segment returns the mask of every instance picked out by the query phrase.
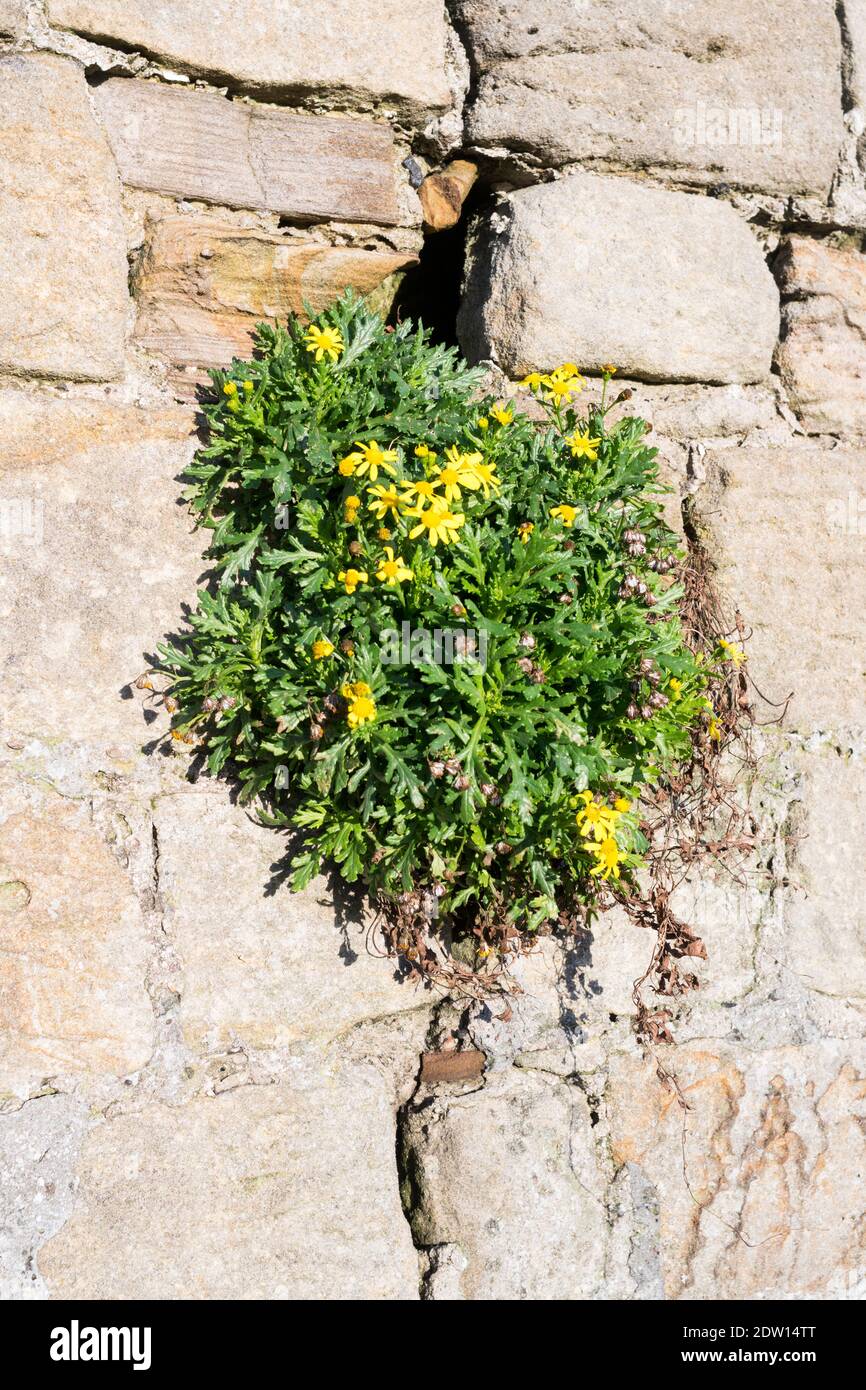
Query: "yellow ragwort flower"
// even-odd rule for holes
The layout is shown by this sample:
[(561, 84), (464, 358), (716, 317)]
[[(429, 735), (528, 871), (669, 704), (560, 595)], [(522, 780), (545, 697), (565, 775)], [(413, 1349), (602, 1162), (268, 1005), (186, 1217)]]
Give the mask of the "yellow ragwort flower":
[(390, 529), (384, 526), (380, 526), (377, 531), (377, 538), (381, 541), (387, 541), (391, 539), (392, 533)]
[(327, 639), (319, 639), (312, 644), (312, 654), (315, 660), (319, 661), (328, 657), (334, 652), (335, 648), (333, 644)]
[(395, 558), (394, 551), (390, 546), (386, 546), (384, 551), (386, 558), (380, 561), (376, 576), (377, 580), (392, 585), (413, 578), (413, 571), (405, 565), (404, 561), (399, 557)]
[(441, 541), (446, 545), (456, 541), (460, 528), (465, 524), (465, 515), (453, 513), (442, 499), (436, 499), (431, 506), (424, 510), (419, 507), (415, 509), (412, 514), (418, 517), (418, 524), (409, 534), (412, 540), (426, 533), (430, 544), (434, 547)]
[(618, 879), (620, 875), (620, 852), (616, 841), (612, 836), (608, 836), (597, 845), (590, 843), (585, 847), (595, 855), (597, 863), (589, 872), (594, 876), (598, 875), (607, 881), (612, 876)]
[(371, 440), (367, 445), (355, 440), (355, 444), (359, 457), (359, 461), (355, 467), (355, 472), (359, 477), (368, 474), (370, 482), (376, 482), (380, 468), (393, 477), (395, 472), (393, 465), (396, 461), (398, 456), (395, 450), (383, 450), (377, 442)]
[(436, 459), (437, 455), (427, 444), (422, 443), (415, 448), (414, 453), (416, 457), (432, 462)]
[(369, 696), (373, 693), (371, 688), (367, 683), (360, 681), (352, 683), (344, 683), (341, 687), (341, 693), (345, 699), (350, 699), (365, 696)]
[(668, 683), (668, 688), (671, 694), (674, 699), (678, 698), (683, 688), (683, 682), (673, 676)]
[(615, 376), (617, 372), (617, 368), (614, 364), (606, 363), (608, 364), (603, 364), (602, 369), (603, 374), (609, 377)]
[(535, 390), (539, 389), (545, 382), (546, 378), (543, 374), (536, 372), (531, 372), (524, 377), (518, 384), (522, 387), (526, 387)]
[(228, 397), (234, 396), (237, 391), (237, 387), (235, 383), (231, 381), (224, 383), (223, 392)]
[(563, 526), (570, 528), (573, 526), (577, 513), (577, 508), (568, 504), (563, 504), (551, 509), (551, 515), (559, 520)]
[(364, 724), (374, 721), (376, 717), (376, 705), (374, 700), (366, 696), (362, 696), (354, 698), (350, 703), (347, 715), (347, 722), (350, 728), (354, 730)]
[(583, 792), (580, 798), (585, 803), (577, 813), (576, 822), (579, 829), (585, 836), (599, 842), (612, 833), (622, 812), (596, 800), (591, 792)]
[(491, 408), (490, 413), (497, 422), (503, 426), (510, 424), (513, 420), (513, 412), (505, 406), (497, 405)]
[(598, 458), (597, 448), (600, 443), (600, 437), (591, 437), (588, 432), (582, 433), (578, 431), (571, 436), (566, 441), (570, 448), (573, 457), (578, 458), (582, 457), (594, 462)]
[(244, 380), (243, 385), (244, 391), (248, 394), (252, 393), (254, 389), (254, 383), (250, 380)]
[(343, 583), (347, 594), (354, 594), (359, 585), (368, 583), (368, 575), (366, 571), (349, 568), (348, 570), (340, 571), (338, 575), (338, 580)]
[(745, 652), (742, 648), (730, 643), (724, 639), (720, 639), (719, 644), (722, 653), (723, 659), (730, 661), (737, 670), (746, 661), (747, 657)]
[(523, 522), (518, 528), (518, 535), (521, 542), (525, 545), (529, 544), (529, 539), (535, 528), (533, 523), (529, 522)]
[(340, 330), (332, 327), (320, 328), (315, 325), (310, 325), (304, 339), (307, 351), (313, 354), (317, 362), (321, 362), (326, 355), (332, 363), (338, 360), (344, 349), (344, 343)]
[(581, 391), (585, 383), (574, 364), (567, 363), (560, 367), (542, 379), (542, 383), (548, 390), (548, 399), (559, 405), (570, 396)]
[(431, 502), (437, 500), (436, 483), (424, 480), (401, 484), (406, 489), (399, 499), (401, 503), (410, 506), (414, 504), (419, 505), (425, 499)]
[(400, 500), (398, 489), (403, 483), (393, 483), (387, 486), (383, 485), (376, 485), (369, 488), (368, 496), (374, 499), (368, 502), (368, 508), (373, 511), (377, 520), (383, 521), (390, 512), (395, 518), (399, 516)]
[(487, 430), (489, 427), (489, 420), (487, 416), (483, 416), (478, 418), (478, 427), (482, 430)]

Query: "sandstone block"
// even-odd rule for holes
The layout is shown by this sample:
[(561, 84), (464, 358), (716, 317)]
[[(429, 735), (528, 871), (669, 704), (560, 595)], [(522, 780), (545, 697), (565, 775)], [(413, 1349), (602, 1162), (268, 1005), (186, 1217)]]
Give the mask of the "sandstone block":
[(776, 269), (783, 298), (782, 337), (777, 356), (781, 375), (797, 415), (810, 432), (866, 435), (866, 255), (853, 248), (837, 248), (826, 242), (793, 235), (786, 241)]
[(452, 101), (446, 74), (446, 27), (444, 7), (435, 0), (378, 0), (375, 8), (361, 0), (318, 0), (314, 23), (303, 0), (214, 0), (205, 16), (196, 0), (175, 0), (169, 5), (153, 5), (144, 0), (49, 0), (48, 15), (52, 23), (98, 40), (138, 49), (183, 71), (280, 99), (312, 97), (359, 103), (385, 102), (417, 120), (449, 107)]
[(153, 1047), (153, 1013), (144, 983), (148, 956), (146, 929), (135, 895), (115, 858), (76, 805), (58, 796), (45, 796), (43, 804), (27, 807), (23, 784), (4, 781), (0, 797), (5, 818), (0, 826), (0, 1091), (25, 1097), (50, 1079), (123, 1076), (146, 1065)]
[(793, 862), (783, 906), (788, 968), (798, 976), (805, 988), (866, 1007), (866, 872), (863, 861), (861, 825), (866, 801), (866, 765), (861, 758), (845, 758), (827, 747), (816, 753), (802, 753), (798, 759), (800, 780), (797, 796), (797, 833), (792, 839)]
[(44, 53), (0, 58), (0, 187), (0, 278), (4, 286), (0, 307), (0, 371), (80, 379), (113, 379), (121, 374), (128, 303), (126, 247), (116, 169), (107, 143), (92, 115), (83, 71), (70, 61)]
[(562, 1300), (598, 1297), (604, 1270), (606, 1224), (594, 1154), (589, 1108), (582, 1092), (540, 1074), (513, 1069), (488, 1080), (484, 1087), (462, 1095), (436, 1097), (432, 1103), (410, 1110), (403, 1136), (404, 1156), (413, 1185), (413, 1234), (420, 1245), (456, 1245), (467, 1262), (459, 1278), (460, 1296), (470, 1300)]
[(15, 39), (21, 36), (26, 26), (26, 19), (25, 0), (0, 0), (0, 37)]
[(571, 360), (592, 372), (610, 360), (624, 374), (651, 381), (750, 382), (767, 374), (778, 330), (778, 294), (756, 239), (730, 206), (704, 198), (580, 172), (550, 184), (517, 191), (507, 199), (489, 234), (475, 248), (458, 323), (463, 348), (475, 359), (493, 357), (511, 377)]
[(196, 446), (190, 413), (177, 409), (145, 410), (89, 399), (8, 390), (0, 394), (0, 417), (5, 449), (0, 474), (2, 574), (0, 578), (0, 624), (4, 633), (2, 722), (6, 731), (113, 745), (145, 742), (149, 735), (139, 702), (122, 693), (148, 663), (146, 657), (167, 634), (178, 630), (182, 602), (193, 600), (207, 534), (194, 534), (187, 509), (179, 503), (179, 476)]
[(361, 1021), (417, 1008), (429, 1002), (425, 994), (395, 980), (395, 963), (372, 954), (376, 938), (367, 939), (366, 923), (350, 909), (334, 907), (322, 880), (296, 896), (275, 880), (285, 841), (271, 829), (254, 825), (243, 808), (232, 806), (225, 792), (182, 794), (160, 798), (155, 820), (160, 846), (160, 885), (167, 930), (175, 945), (183, 970), (181, 1017), (185, 1038), (192, 1048), (217, 1050), (239, 1040), (248, 1048), (267, 1049), (287, 1046), (307, 1037), (332, 1037)]
[(233, 207), (269, 210), (310, 222), (333, 218), (393, 225), (399, 220), (396, 192), (395, 149), (390, 128), (375, 121), (303, 114), (231, 100), (204, 92), (178, 89), (158, 82), (113, 78), (94, 90), (95, 107), (104, 125), (123, 181), (135, 187)]
[[(843, 134), (840, 97), (840, 35), (832, 4), (805, 0), (771, 0), (757, 10), (750, 0), (736, 0), (722, 7), (710, 0), (683, 5), (672, 0), (547, 0), (534, 9), (532, 26), (517, 7), (503, 7), (494, 0), (461, 0), (460, 15), (480, 76), (476, 98), (468, 116), (468, 142), (487, 151), (513, 151), (545, 166), (590, 161), (598, 167), (650, 169), (699, 185), (720, 182), (771, 192), (828, 194)], [(791, 82), (790, 54), (798, 49), (810, 52), (809, 85)]]
[[(796, 729), (862, 727), (866, 687), (863, 657), (866, 616), (866, 507), (859, 501), (866, 454), (850, 449), (820, 450), (800, 444), (790, 448), (743, 448), (720, 451), (707, 457), (705, 481), (688, 503), (692, 519), (716, 569), (716, 582), (732, 613), (737, 606), (753, 635), (748, 645), (750, 674), (767, 699), (781, 702), (793, 691), (785, 726)], [(762, 705), (764, 719), (780, 714)]]
[(40, 1252), (39, 1267), (53, 1298), (365, 1300), (412, 1300), (418, 1297), (418, 1262), (400, 1205), (394, 1156), (394, 1118), (385, 1084), (371, 1067), (357, 1066), (342, 1072), (308, 1071), (288, 1084), (242, 1087), (217, 1098), (196, 1100), (178, 1108), (156, 1105), (101, 1125), (88, 1139), (78, 1171), (76, 1206), (67, 1224)]
[(319, 312), (349, 287), (368, 298), (373, 306), (387, 312), (394, 283), (390, 278), (418, 260), (413, 255), (326, 245), (237, 228), (213, 220), (178, 217), (159, 220), (152, 229), (137, 276), (136, 297), (138, 305), (135, 340), (169, 364), (171, 380), (180, 396), (193, 396), (197, 384), (207, 381), (206, 368), (229, 366), (233, 357), (245, 358), (251, 355), (254, 329), (257, 322), (284, 320), (291, 314), (304, 315), (306, 304)]
[(652, 1286), (654, 1270), (668, 1299), (762, 1299), (784, 1295), (789, 1298), (863, 1298), (864, 1289), (860, 1175), (866, 1156), (863, 1121), (866, 1110), (866, 1053), (861, 1043), (829, 1042), (763, 1051), (697, 1043), (665, 1051), (665, 1066), (676, 1076), (689, 1109), (683, 1111), (673, 1089), (665, 1089), (656, 1077), (654, 1062), (631, 1057), (613, 1058), (608, 1094), (613, 1161), (619, 1167), (629, 1166), (652, 1192), (657, 1226), (639, 1274)]

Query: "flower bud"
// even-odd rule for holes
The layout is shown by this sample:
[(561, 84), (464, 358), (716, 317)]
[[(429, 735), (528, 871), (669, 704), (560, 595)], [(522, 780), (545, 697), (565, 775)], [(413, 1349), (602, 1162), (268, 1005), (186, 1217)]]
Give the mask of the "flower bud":
[(520, 635), (519, 642), (519, 646), (525, 650), (532, 651), (536, 649), (536, 640), (534, 636), (527, 632), (525, 632)]
[(445, 762), (438, 760), (433, 760), (428, 763), (430, 774), (434, 779), (439, 779), (445, 774)]

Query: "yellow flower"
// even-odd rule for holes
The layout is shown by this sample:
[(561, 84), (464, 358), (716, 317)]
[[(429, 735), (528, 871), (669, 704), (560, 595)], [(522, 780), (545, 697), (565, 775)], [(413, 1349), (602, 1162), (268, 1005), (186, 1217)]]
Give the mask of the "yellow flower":
[(603, 374), (609, 377), (614, 376), (617, 372), (617, 368), (614, 364), (606, 363), (608, 364), (603, 364), (602, 369)]
[(551, 509), (551, 516), (560, 520), (564, 527), (571, 528), (577, 515), (577, 508), (571, 505), (563, 504)]
[(344, 499), (344, 518), (346, 523), (350, 525), (354, 524), (356, 520), (358, 510), (361, 505), (361, 499), (355, 495), (350, 495)]
[(312, 644), (312, 654), (315, 660), (319, 661), (328, 657), (334, 652), (335, 648), (333, 644), (327, 639), (319, 639)]
[(394, 584), (413, 578), (413, 571), (407, 567), (400, 557), (395, 558), (392, 547), (386, 546), (384, 551), (386, 559), (381, 561), (376, 576), (377, 580), (389, 584)]
[(621, 871), (619, 866), (620, 858), (619, 848), (613, 836), (607, 836), (598, 844), (587, 844), (586, 848), (596, 856), (597, 864), (590, 870), (591, 876), (599, 875), (607, 881), (612, 876), (618, 879)]
[(442, 499), (435, 499), (432, 505), (425, 510), (417, 507), (413, 513), (418, 519), (418, 524), (409, 534), (412, 540), (425, 533), (430, 543), (434, 548), (440, 540), (445, 544), (449, 544), (456, 540), (458, 532), (465, 522), (465, 515), (453, 513)]
[(489, 419), (485, 416), (483, 416), (478, 418), (478, 427), (483, 430), (487, 430), (489, 427)]
[(383, 526), (377, 529), (377, 538), (381, 541), (386, 541), (391, 539), (392, 533), (387, 527)]
[(422, 459), (426, 459), (432, 462), (436, 459), (437, 455), (435, 451), (431, 450), (429, 446), (423, 443), (415, 447), (414, 452), (415, 456)]
[(581, 797), (585, 804), (577, 813), (576, 822), (578, 827), (584, 835), (599, 842), (611, 834), (622, 812), (596, 801), (591, 793), (583, 793)]
[(513, 419), (513, 412), (506, 407), (497, 405), (491, 408), (490, 414), (496, 419), (499, 424), (503, 426), (510, 424)]
[(579, 374), (573, 364), (565, 364), (541, 380), (548, 391), (548, 399), (559, 405), (571, 395), (580, 392), (585, 384), (584, 380)]
[(464, 474), (463, 485), (471, 489), (480, 488), (485, 498), (490, 496), (491, 489), (498, 489), (501, 485), (500, 480), (494, 475), (497, 465), (495, 461), (485, 462), (481, 453), (476, 451), (460, 457)]
[(228, 397), (234, 396), (237, 391), (237, 387), (235, 383), (231, 381), (224, 383), (223, 392)]
[(533, 390), (539, 389), (541, 385), (545, 383), (545, 377), (541, 374), (537, 372), (531, 372), (524, 377), (518, 384), (522, 387), (527, 387)]
[(399, 500), (408, 506), (414, 503), (420, 504), (423, 498), (432, 501), (436, 500), (436, 483), (423, 480), (421, 481), (402, 484), (406, 489)]
[(235, 413), (238, 412), (240, 408), (240, 403), (237, 397), (233, 396), (228, 399), (227, 404), (227, 409)]
[[(365, 445), (359, 441), (355, 441), (357, 453), (350, 454), (344, 462), (353, 461), (354, 465), (352, 473), (362, 477), (367, 473), (371, 482), (376, 483), (380, 467), (392, 477), (395, 471), (393, 465), (398, 456), (395, 450), (382, 450), (378, 443), (373, 441)], [(340, 468), (342, 473), (342, 462)]]
[(668, 683), (668, 687), (674, 699), (677, 699), (682, 690), (683, 686), (683, 682), (673, 676)]
[(623, 796), (615, 800), (614, 805), (615, 809), (621, 813), (624, 814), (631, 810), (631, 801)]
[(341, 687), (341, 693), (345, 698), (350, 700), (354, 698), (372, 695), (372, 688), (365, 682), (359, 681), (352, 683), (344, 683)]
[(535, 528), (533, 523), (529, 522), (523, 522), (518, 528), (518, 535), (520, 540), (524, 545), (528, 544), (531, 535)]
[(460, 453), (456, 446), (450, 446), (446, 451), (446, 464), (436, 469), (433, 486), (443, 488), (445, 498), (448, 502), (461, 500), (461, 489), (477, 490), (480, 485), (474, 473), (472, 460), (481, 459), (481, 454), (468, 455)]
[(710, 739), (716, 741), (720, 741), (721, 737), (721, 728), (714, 714), (709, 720), (708, 731)]
[(338, 575), (338, 581), (344, 583), (346, 594), (354, 594), (357, 588), (360, 584), (368, 582), (368, 575), (366, 571), (358, 570), (354, 568), (349, 568), (348, 570), (340, 571)]
[(243, 388), (246, 393), (252, 393), (254, 389), (254, 383), (250, 380), (245, 380), (243, 383)]
[(353, 452), (343, 458), (338, 465), (338, 470), (341, 475), (345, 477), (349, 477), (353, 476), (358, 466), (362, 461), (362, 457), (358, 452)]
[(344, 343), (340, 330), (331, 327), (321, 328), (311, 324), (305, 335), (305, 343), (308, 352), (313, 353), (317, 362), (321, 362), (326, 355), (333, 363), (338, 360), (344, 349)]
[(741, 648), (721, 638), (719, 644), (724, 660), (729, 660), (737, 670), (746, 661), (747, 657), (745, 651)]
[(600, 442), (600, 437), (590, 437), (588, 431), (584, 433), (577, 432), (567, 439), (573, 458), (585, 457), (593, 462), (597, 460), (597, 447)]
[(376, 720), (376, 705), (373, 699), (366, 696), (358, 696), (351, 701), (347, 715), (347, 723), (351, 729), (355, 729), (364, 724)]
[(387, 486), (381, 485), (372, 486), (368, 492), (368, 496), (372, 496), (375, 500), (368, 502), (368, 508), (374, 511), (377, 520), (382, 521), (391, 512), (395, 518), (399, 515), (400, 496), (397, 489), (402, 483)]

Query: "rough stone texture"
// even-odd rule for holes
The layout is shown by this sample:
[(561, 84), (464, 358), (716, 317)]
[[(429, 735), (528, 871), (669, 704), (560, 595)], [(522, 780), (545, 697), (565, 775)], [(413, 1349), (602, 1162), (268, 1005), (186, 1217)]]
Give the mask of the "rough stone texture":
[(40, 1251), (39, 1268), (55, 1298), (233, 1299), (414, 1299), (418, 1293), (418, 1265), (400, 1206), (393, 1146), (393, 1116), (384, 1083), (371, 1067), (356, 1067), (316, 1077), (300, 1075), (287, 1085), (240, 1088), (219, 1098), (196, 1100), (181, 1108), (158, 1105), (109, 1121), (93, 1133), (85, 1146), (74, 1213), (63, 1229)]
[(94, 90), (96, 109), (105, 126), (123, 181), (131, 186), (232, 207), (269, 210), (310, 222), (333, 218), (395, 225), (399, 220), (393, 137), (388, 126), (373, 121), (309, 115), (235, 101), (204, 92), (178, 89), (157, 82), (111, 79)]
[(210, 220), (180, 217), (161, 220), (153, 226), (136, 279), (137, 318), (135, 340), (169, 364), (171, 381), (179, 395), (190, 396), (207, 377), (206, 368), (229, 365), (233, 357), (250, 357), (255, 324), (264, 320), (284, 320), (291, 314), (303, 315), (308, 304), (316, 313), (331, 304), (348, 286), (368, 297), (373, 306), (387, 313), (395, 282), (389, 278), (418, 260), (412, 255), (348, 247), (336, 247), (232, 226)]
[(61, 1228), (72, 1207), (75, 1164), (87, 1121), (87, 1107), (71, 1097), (55, 1094), (41, 1097), (12, 1114), (0, 1114), (0, 1171), (3, 1181), (3, 1211), (0, 1220), (0, 1297), (6, 1301), (46, 1297), (45, 1286), (35, 1267), (34, 1251)]
[(665, 1297), (674, 1299), (800, 1297), (863, 1298), (866, 1254), (862, 1220), (862, 1173), (866, 1155), (863, 1121), (866, 1116), (866, 1053), (861, 1043), (824, 1042), (808, 1047), (752, 1051), (747, 1047), (696, 1043), (678, 1049), (670, 1060), (689, 1108), (683, 1111), (673, 1090), (665, 1090), (654, 1075), (654, 1063), (627, 1056), (613, 1061), (608, 1094), (613, 1162), (640, 1177), (657, 1210), (657, 1231), (637, 1268), (631, 1270), (632, 1289), (660, 1275)]
[(841, 14), (846, 45), (845, 77), (847, 90), (854, 103), (861, 108), (866, 109), (866, 7), (861, 0), (841, 0)]
[(23, 34), (26, 24), (26, 12), (24, 0), (0, 0), (0, 37), (15, 39)]
[[(714, 0), (700, 0), (686, 5), (648, 0), (591, 0), (546, 0), (534, 10), (531, 26), (518, 7), (503, 6), (496, 0), (462, 0), (459, 10), (480, 78), (476, 98), (468, 114), (468, 143), (487, 150), (524, 152), (545, 166), (587, 161), (606, 167), (655, 169), (677, 179), (704, 184), (720, 182), (771, 192), (828, 194), (842, 137), (839, 30), (831, 0), (770, 0), (757, 11), (751, 0), (735, 0), (721, 8)], [(802, 49), (810, 54), (810, 84), (791, 83), (791, 51)]]
[(5, 731), (117, 744), (148, 738), (139, 703), (121, 693), (148, 663), (145, 657), (166, 634), (178, 630), (182, 603), (193, 598), (206, 539), (193, 533), (187, 509), (177, 503), (181, 490), (177, 479), (196, 445), (190, 413), (177, 409), (146, 410), (110, 404), (102, 399), (68, 398), (10, 390), (0, 393), (0, 426), (4, 441), (0, 481), (5, 523), (0, 546), (5, 561), (0, 579), (0, 618), (7, 636), (2, 657), (2, 721)]
[(125, 244), (120, 211), (120, 191), (110, 150), (93, 117), (83, 72), (74, 63), (44, 53), (0, 58), (0, 267), (4, 289), (0, 305), (0, 371), (82, 379), (112, 379), (120, 375), (128, 301)]
[(792, 692), (785, 726), (798, 729), (862, 725), (866, 687), (863, 657), (866, 614), (866, 568), (863, 564), (864, 508), (859, 503), (866, 453), (848, 449), (821, 450), (801, 444), (785, 448), (739, 448), (707, 455), (704, 482), (690, 502), (691, 518), (716, 568), (716, 581), (732, 607), (738, 606), (753, 637), (749, 644), (749, 670), (759, 689), (769, 700), (782, 701)]
[(862, 849), (862, 827), (866, 804), (866, 770), (862, 761), (842, 758), (828, 748), (799, 756), (800, 783), (794, 808), (794, 848), (790, 890), (785, 901), (787, 967), (798, 976), (804, 987), (834, 998), (855, 1001), (860, 1008), (866, 1008), (866, 877)]
[(851, 247), (845, 248), (795, 235), (787, 240), (779, 259), (777, 273), (783, 297), (782, 339), (776, 356), (782, 378), (799, 419), (810, 432), (866, 435), (866, 255)]
[(340, 99), (364, 103), (389, 103), (415, 118), (446, 109), (452, 103), (446, 72), (446, 26), (444, 6), (436, 0), (378, 0), (374, 10), (363, 0), (317, 0), (314, 23), (305, 0), (214, 0), (204, 17), (197, 0), (175, 0), (170, 4), (152, 4), (145, 0), (48, 0), (49, 21), (92, 38), (132, 47), (166, 61), (174, 68), (284, 100), (314, 96), (319, 103)]
[(430, 1106), (411, 1107), (403, 1130), (405, 1189), (418, 1200), (413, 1223), (414, 1240), (423, 1246), (454, 1244), (467, 1260), (459, 1279), (462, 1297), (474, 1300), (564, 1300), (590, 1298), (599, 1293), (604, 1271), (605, 1218), (588, 1105), (582, 1091), (541, 1075), (510, 1071), (470, 1094), (438, 1095)]
[(612, 360), (624, 374), (656, 381), (754, 382), (767, 374), (778, 329), (778, 294), (756, 240), (731, 207), (708, 199), (585, 174), (573, 174), (557, 182), (512, 193), (496, 218), (493, 236), (476, 247), (458, 323), (464, 349), (475, 359), (493, 357), (511, 377), (571, 360), (592, 371)]
[(155, 820), (160, 846), (160, 887), (166, 926), (183, 968), (181, 1019), (185, 1038), (191, 1046), (215, 1050), (238, 1042), (245, 1048), (266, 1049), (286, 1046), (309, 1036), (334, 1036), (362, 1020), (418, 1008), (429, 1002), (427, 995), (394, 979), (394, 965), (371, 953), (364, 920), (349, 903), (338, 904), (321, 880), (300, 895), (292, 895), (284, 883), (272, 895), (286, 843), (271, 830), (255, 825), (243, 809), (231, 806), (222, 788), (210, 794), (169, 796), (159, 801)]
[(4, 782), (0, 798), (0, 981), (0, 1095), (27, 1095), (56, 1077), (125, 1076), (146, 1064), (153, 1050), (153, 1015), (144, 980), (148, 951), (146, 930), (138, 902), (125, 875), (82, 809), (58, 796), (46, 796), (41, 804), (27, 804), (24, 784)]

